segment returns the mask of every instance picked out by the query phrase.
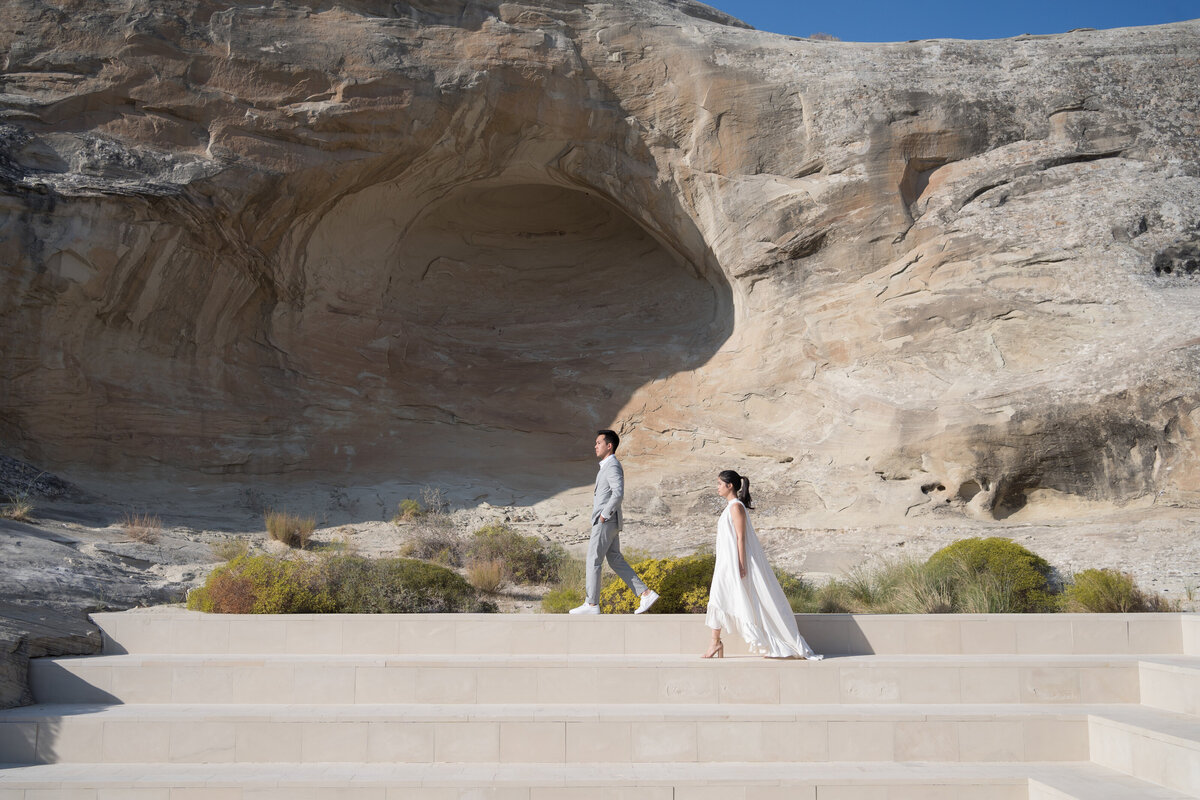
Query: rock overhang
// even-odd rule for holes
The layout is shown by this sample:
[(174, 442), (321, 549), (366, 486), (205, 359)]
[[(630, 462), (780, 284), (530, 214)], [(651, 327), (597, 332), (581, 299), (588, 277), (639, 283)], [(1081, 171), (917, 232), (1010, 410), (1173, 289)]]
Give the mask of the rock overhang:
[[(410, 468), (397, 451), (450, 472), (487, 454), (522, 453), (535, 474), (572, 450), (570, 425), (548, 425), (541, 444), (527, 435), (551, 409), (569, 404), (630, 433), (629, 450), (660, 476), (721, 458), (748, 459), (781, 485), (854, 485), (867, 512), (904, 506), (872, 483), (881, 463), (910, 490), (928, 483), (1046, 488), (1120, 502), (1153, 491), (1185, 491), (1195, 439), (1194, 288), (1184, 265), (1197, 203), (1195, 146), (1188, 133), (1186, 55), (1197, 50), (1196, 24), (985, 43), (939, 42), (876, 46), (804, 42), (718, 25), (653, 4), (433, 4), (257, 9), (178, 3), (115, 25), (65, 80), (49, 47), (29, 46), (5, 78), (22, 96), (5, 117), (26, 141), (8, 146), (13, 188), (7, 192), (11, 294), (5, 333), (23, 339), (6, 354), (7, 438), (18, 451), (69, 464), (86, 442), (88, 464), (126, 469), (158, 464), (219, 474), (309, 475)], [(412, 270), (435, 277), (410, 323), (435, 332), (438, 295), (465, 281), (455, 265), (506, 251), (499, 240), (566, 244), (513, 222), (501, 237), (467, 223), (451, 235), (437, 214), (493, 216), (538, 194), (562, 209), (585, 197), (626, 232), (606, 242), (652, 253), (656, 274), (676, 276), (670, 285), (646, 284), (646, 295), (688, 286), (713, 297), (631, 315), (626, 327), (674, 318), (631, 347), (626, 367), (603, 361), (603, 340), (571, 359), (519, 341), (485, 344), (491, 310), (513, 306), (500, 281), (476, 281), (484, 302), (465, 337), (443, 329), (413, 362), (375, 313), (399, 314), (401, 293), (382, 282)], [(432, 367), (450, 351), (514, 369), (506, 411), (490, 417), (481, 379), (470, 403)], [(335, 260), (378, 237), (353, 234), (375, 223), (425, 238), (367, 281)], [(379, 364), (408, 364), (417, 403), (372, 393)], [(417, 415), (425, 433), (390, 445), (371, 405)], [(622, 386), (611, 398), (585, 406), (596, 387), (560, 377), (598, 361)], [(417, 211), (390, 224), (379, 202), (346, 216), (355, 199), (391, 191)], [(542, 328), (555, 346), (586, 341), (573, 324)], [(1135, 420), (1146, 435), (1124, 442), (1102, 418)], [(468, 253), (427, 272), (451, 238)], [(577, 316), (572, 293), (548, 296), (545, 306)], [(67, 425), (37, 405), (68, 402)], [(84, 24), (55, 33), (72, 41)], [(322, 232), (342, 218), (341, 237)], [(372, 440), (389, 456), (369, 458)]]

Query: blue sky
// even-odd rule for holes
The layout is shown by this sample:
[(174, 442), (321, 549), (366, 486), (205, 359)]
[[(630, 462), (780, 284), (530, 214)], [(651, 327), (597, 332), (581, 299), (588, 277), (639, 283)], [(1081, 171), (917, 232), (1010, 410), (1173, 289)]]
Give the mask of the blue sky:
[(1026, 33), (1036, 34), (1059, 33), (1080, 27), (1107, 28), (1167, 23), (1200, 17), (1200, 0), (1006, 0), (980, 3), (969, 0), (931, 0), (927, 2), (864, 0), (849, 3), (836, 0), (812, 4), (801, 0), (703, 0), (761, 30), (804, 37), (818, 32), (827, 33), (846, 41), (874, 42), (932, 38), (1005, 38)]

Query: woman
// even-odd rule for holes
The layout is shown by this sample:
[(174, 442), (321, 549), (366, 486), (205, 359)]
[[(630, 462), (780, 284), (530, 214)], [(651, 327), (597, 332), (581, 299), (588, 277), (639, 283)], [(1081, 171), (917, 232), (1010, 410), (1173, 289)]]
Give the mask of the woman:
[(718, 494), (729, 503), (719, 519), (715, 550), (716, 560), (705, 624), (712, 629), (712, 643), (703, 658), (723, 657), (722, 629), (733, 628), (744, 637), (752, 652), (775, 658), (821, 659), (799, 634), (792, 610), (769, 564), (749, 519), (747, 509), (752, 507), (748, 479), (729, 469), (718, 475)]

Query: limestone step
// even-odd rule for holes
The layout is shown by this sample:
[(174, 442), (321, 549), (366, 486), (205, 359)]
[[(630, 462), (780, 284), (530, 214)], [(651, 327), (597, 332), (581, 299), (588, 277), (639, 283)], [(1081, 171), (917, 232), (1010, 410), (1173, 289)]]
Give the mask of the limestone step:
[(1028, 800), (1135, 800), (1183, 800), (1194, 796), (1143, 781), (1094, 764), (1087, 764), (1071, 769), (1045, 770), (1029, 778)]
[[(699, 654), (709, 638), (701, 615), (603, 615), (592, 617), (532, 614), (476, 615), (234, 615), (202, 614), (179, 609), (152, 609), (93, 615), (93, 620), (105, 631), (105, 653), (203, 653), (386, 654), (411, 653), (482, 654)], [(1185, 630), (1189, 644), (1196, 638), (1190, 614), (1077, 614), (897, 615), (797, 614), (799, 629), (817, 652), (827, 655), (971, 654), (1184, 654)], [(746, 645), (733, 636), (725, 636), (729, 654), (746, 653)]]
[(1095, 763), (1158, 785), (1200, 797), (1200, 721), (1194, 716), (1138, 706), (1110, 709), (1089, 718), (1090, 759)]
[(749, 657), (703, 660), (694, 655), (354, 655), (200, 655), (178, 654), (35, 659), (30, 666), (31, 687), (39, 703), (417, 703), (880, 703), (1127, 703), (1139, 701), (1139, 664), (1134, 656), (860, 656), (811, 661), (781, 661)]
[[(883, 764), (866, 770), (859, 764), (617, 764), (555, 765), (533, 764), (390, 764), (356, 765), (317, 764), (121, 765), (61, 764), (0, 769), (0, 800), (46, 800), (51, 797), (75, 800), (195, 800), (199, 798), (234, 800), (511, 800), (1023, 800), (1183, 800), (1187, 795), (1136, 781), (1088, 763), (1051, 764)], [(1071, 794), (1077, 787), (1092, 787), (1093, 794)]]
[(573, 763), (705, 762), (1078, 761), (1087, 759), (1089, 716), (1119, 711), (1121, 707), (1098, 706), (992, 705), (897, 706), (631, 705), (507, 705), (442, 706), (422, 705), (276, 705), (37, 706), (0, 712), (0, 750), (10, 760), (26, 763), (120, 762), (218, 763), (303, 762), (520, 762)]
[(1152, 707), (1194, 715), (1200, 715), (1200, 657), (1184, 657), (1145, 659), (1141, 661), (1139, 671), (1139, 682), (1141, 702)]

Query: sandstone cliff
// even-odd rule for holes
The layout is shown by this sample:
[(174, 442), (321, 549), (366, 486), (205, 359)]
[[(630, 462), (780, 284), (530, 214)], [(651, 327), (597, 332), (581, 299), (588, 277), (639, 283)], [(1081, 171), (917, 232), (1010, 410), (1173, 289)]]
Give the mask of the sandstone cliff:
[(951, 509), (991, 519), (1051, 498), (1195, 503), (1200, 482), (1200, 116), (1200, 23), (983, 42), (933, 41), (880, 45), (800, 40), (756, 31), (687, 0), (276, 3), (5, 1), (0, 20), (0, 449), (52, 468), (111, 475), (361, 481), (459, 474), (481, 483), (547, 494), (588, 480), (587, 433), (615, 421), (643, 477), (666, 485), (730, 465), (763, 479), (803, 510), (899, 516)]

